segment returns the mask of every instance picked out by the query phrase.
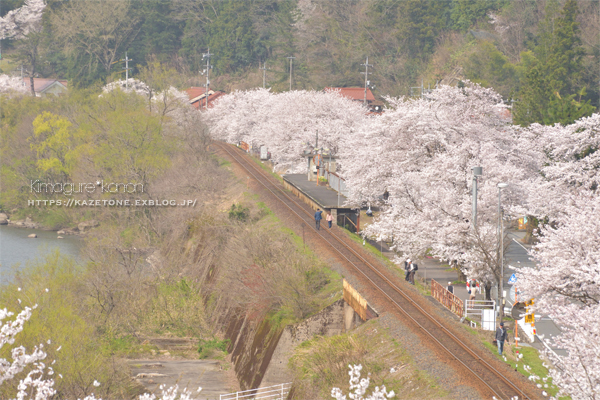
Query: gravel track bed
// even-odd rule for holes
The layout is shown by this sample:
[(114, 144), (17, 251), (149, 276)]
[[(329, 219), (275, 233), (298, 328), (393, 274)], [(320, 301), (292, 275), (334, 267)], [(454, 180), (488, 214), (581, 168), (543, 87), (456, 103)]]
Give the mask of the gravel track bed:
[[(314, 252), (327, 261), (331, 267), (347, 279), (369, 302), (380, 314), (380, 323), (389, 329), (391, 335), (399, 341), (413, 358), (416, 366), (437, 379), (440, 387), (449, 392), (449, 398), (471, 399), (492, 398), (491, 392), (463, 366), (438, 345), (432, 343), (432, 339), (397, 309), (390, 304), (390, 300), (379, 291), (346, 260), (324, 240), (325, 236), (315, 230), (311, 220), (297, 211), (306, 222), (299, 222), (298, 217), (281, 201), (286, 201), (281, 194), (274, 195), (255, 179), (266, 179), (254, 170), (251, 176), (238, 162), (223, 150), (218, 150), (219, 155), (232, 160), (234, 171), (237, 176), (250, 176), (248, 184), (253, 193), (257, 193), (283, 223), (301, 237), (305, 237), (305, 242)], [(440, 306), (432, 304), (412, 287), (389, 271), (387, 267), (346, 236), (341, 230), (334, 228), (337, 237), (370, 263), (385, 270), (385, 276), (404, 292), (408, 292), (410, 297), (428, 313), (434, 316), (437, 321), (441, 321), (447, 329), (465, 343), (471, 343), (475, 340), (458, 326), (458, 322), (455, 317)], [(526, 388), (527, 395), (531, 398), (541, 398), (534, 386), (523, 377), (511, 370), (504, 364), (495, 359), (480, 343), (472, 343), (473, 347), (481, 358), (508, 377), (521, 388)], [(484, 368), (477, 362), (473, 361), (466, 366), (475, 370)], [(260, 168), (251, 160), (246, 158), (241, 161), (247, 163), (250, 168)], [(281, 186), (273, 177), (268, 177), (269, 183)], [(300, 207), (312, 213), (309, 207), (300, 203)], [(237, 151), (236, 157), (248, 157)]]

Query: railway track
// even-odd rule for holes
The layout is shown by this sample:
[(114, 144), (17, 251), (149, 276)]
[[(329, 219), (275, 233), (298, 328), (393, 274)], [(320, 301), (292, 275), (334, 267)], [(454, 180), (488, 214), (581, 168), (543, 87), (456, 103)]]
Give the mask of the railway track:
[(411, 298), (411, 294), (399, 287), (382, 271), (345, 243), (335, 230), (324, 229), (317, 231), (314, 227), (313, 214), (302, 204), (296, 199), (288, 194), (274, 178), (270, 176), (244, 153), (234, 146), (219, 142), (212, 142), (219, 148), (226, 153), (302, 222), (313, 228), (315, 233), (354, 268), (356, 272), (369, 282), (378, 293), (388, 300), (391, 305), (417, 327), (432, 342), (448, 354), (451, 359), (458, 363), (476, 379), (480, 382), (489, 394), (499, 399), (512, 399), (516, 396), (520, 399), (531, 399), (539, 397), (527, 393), (490, 364), (467, 344), (463, 342), (439, 321), (425, 310)]

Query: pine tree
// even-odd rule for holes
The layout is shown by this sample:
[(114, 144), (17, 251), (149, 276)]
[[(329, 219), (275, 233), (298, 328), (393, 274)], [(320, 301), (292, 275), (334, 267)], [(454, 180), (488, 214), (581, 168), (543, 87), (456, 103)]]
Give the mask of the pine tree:
[(530, 65), (525, 75), (524, 83), (519, 94), (520, 98), (514, 109), (514, 122), (521, 125), (528, 125), (535, 122), (550, 125), (556, 123), (568, 124), (582, 117), (590, 115), (594, 110), (589, 101), (582, 100), (586, 89), (581, 87), (584, 51), (579, 36), (579, 25), (576, 21), (578, 11), (577, 2), (573, 0), (567, 0), (558, 18), (554, 18), (550, 8), (547, 8), (547, 15), (545, 24), (538, 40), (539, 44), (536, 50), (537, 58)]

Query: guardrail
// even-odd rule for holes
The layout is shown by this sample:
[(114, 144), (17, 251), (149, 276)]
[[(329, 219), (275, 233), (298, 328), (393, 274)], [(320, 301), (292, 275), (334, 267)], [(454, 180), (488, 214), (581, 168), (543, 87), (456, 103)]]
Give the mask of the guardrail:
[(462, 300), (457, 296), (450, 292), (443, 286), (436, 281), (432, 279), (431, 282), (431, 292), (433, 297), (439, 302), (453, 313), (462, 318), (464, 314), (464, 306)]
[(288, 395), (293, 383), (289, 382), (277, 385), (255, 389), (246, 390), (233, 393), (225, 394), (220, 395), (219, 400), (261, 400), (265, 399), (280, 400), (285, 400)]

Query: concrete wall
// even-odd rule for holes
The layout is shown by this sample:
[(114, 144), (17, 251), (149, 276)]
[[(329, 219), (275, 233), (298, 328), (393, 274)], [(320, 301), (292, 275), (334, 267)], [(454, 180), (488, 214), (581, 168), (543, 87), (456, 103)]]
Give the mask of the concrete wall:
[(291, 371), (288, 366), (288, 361), (293, 354), (298, 345), (307, 340), (312, 339), (315, 335), (328, 336), (337, 335), (348, 331), (356, 327), (362, 323), (359, 317), (349, 305), (342, 300), (339, 300), (312, 317), (300, 323), (286, 327), (280, 337), (276, 348), (272, 355), (271, 360), (262, 380), (261, 387), (266, 387), (292, 381), (293, 377)]

